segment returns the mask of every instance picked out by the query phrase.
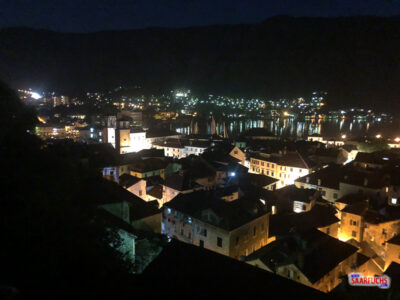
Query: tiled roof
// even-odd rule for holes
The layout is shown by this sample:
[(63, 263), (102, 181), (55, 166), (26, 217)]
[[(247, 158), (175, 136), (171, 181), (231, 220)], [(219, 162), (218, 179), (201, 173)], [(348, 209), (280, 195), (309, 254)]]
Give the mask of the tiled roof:
[(134, 176), (132, 176), (128, 174), (124, 174), (119, 177), (119, 184), (124, 187), (127, 188), (128, 188), (142, 180), (143, 179), (138, 178)]
[[(194, 218), (200, 219), (205, 222), (224, 229), (230, 231), (247, 223), (254, 219), (266, 214), (267, 213), (260, 201), (256, 199), (240, 198), (234, 201), (227, 202), (216, 197), (213, 191), (200, 191), (187, 194), (180, 194), (172, 200), (164, 205)], [(211, 210), (214, 214), (218, 216), (218, 220), (210, 220), (202, 218), (202, 212), (206, 210)]]
[(154, 197), (158, 199), (162, 199), (163, 195), (163, 189), (162, 185), (158, 185), (160, 184), (156, 185), (147, 192), (147, 194)]
[(271, 215), (270, 219), (269, 236), (281, 236), (289, 234), (291, 232), (300, 232), (312, 229), (313, 228), (320, 228), (325, 227), (341, 221), (335, 216), (336, 210), (328, 206), (316, 204), (310, 211), (299, 213), (281, 214)]
[[(324, 294), (316, 290), (242, 262), (200, 247), (173, 240), (166, 245), (161, 253), (145, 270), (140, 279), (150, 288), (146, 288), (147, 298), (162, 298), (164, 294), (173, 299), (271, 299), (279, 290), (279, 297), (283, 299), (294, 299), (298, 297), (308, 299), (320, 299)], [(151, 288), (157, 282), (158, 289)], [(177, 283), (182, 283), (177, 288)]]
[(283, 166), (293, 167), (298, 168), (309, 169), (313, 167), (311, 162), (309, 161), (296, 151), (297, 152), (284, 152), (281, 154), (272, 154), (268, 155), (256, 154), (252, 155), (251, 157), (273, 163)]
[(246, 260), (252, 260), (259, 259), (265, 263), (268, 267), (274, 271), (279, 266), (294, 264), (310, 281), (311, 283), (315, 283), (335, 268), (343, 261), (352, 255), (357, 252), (357, 248), (323, 233), (318, 230), (311, 230), (306, 232), (297, 233), (275, 241), (267, 245), (248, 256)]

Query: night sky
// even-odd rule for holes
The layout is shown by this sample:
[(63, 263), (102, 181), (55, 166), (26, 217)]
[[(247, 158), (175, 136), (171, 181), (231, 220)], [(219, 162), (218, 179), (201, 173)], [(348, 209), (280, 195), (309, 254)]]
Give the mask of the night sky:
[(23, 26), (71, 32), (88, 32), (111, 29), (126, 29), (150, 27), (156, 26), (163, 27), (182, 27), (215, 24), (257, 23), (269, 17), (279, 15), (304, 16), (318, 16), (327, 17), (361, 15), (391, 16), (400, 13), (400, 0), (263, 0), (128, 0), (0, 0), (0, 27)]

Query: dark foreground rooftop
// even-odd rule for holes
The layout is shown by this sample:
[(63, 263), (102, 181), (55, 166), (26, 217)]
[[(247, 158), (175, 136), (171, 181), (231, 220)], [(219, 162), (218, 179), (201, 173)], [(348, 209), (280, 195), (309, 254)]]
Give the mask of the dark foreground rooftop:
[(181, 298), (190, 299), (297, 299), (324, 299), (325, 295), (315, 290), (260, 269), (247, 264), (205, 249), (173, 240), (165, 247), (161, 253), (148, 267), (142, 275), (141, 280), (151, 286), (158, 287), (151, 290), (153, 296), (171, 299)]

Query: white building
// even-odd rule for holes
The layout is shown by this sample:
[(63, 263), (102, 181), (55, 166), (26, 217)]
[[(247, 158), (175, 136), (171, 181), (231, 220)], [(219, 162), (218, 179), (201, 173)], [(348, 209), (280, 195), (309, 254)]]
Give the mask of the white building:
[(288, 185), (294, 184), (294, 181), (299, 178), (308, 174), (312, 171), (312, 167), (304, 159), (298, 152), (288, 152), (284, 151), (279, 154), (269, 154), (261, 153), (253, 154), (250, 159), (250, 165), (249, 172), (269, 176), (278, 179), (277, 187), (278, 189)]

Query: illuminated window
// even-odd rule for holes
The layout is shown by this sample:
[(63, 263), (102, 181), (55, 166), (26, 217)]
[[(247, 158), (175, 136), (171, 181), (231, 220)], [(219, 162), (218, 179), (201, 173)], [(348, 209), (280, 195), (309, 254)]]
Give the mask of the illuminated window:
[(392, 198), (391, 202), (392, 200), (392, 204), (397, 204), (397, 198)]
[(171, 209), (169, 208), (167, 208), (167, 213), (170, 214), (171, 214)]

